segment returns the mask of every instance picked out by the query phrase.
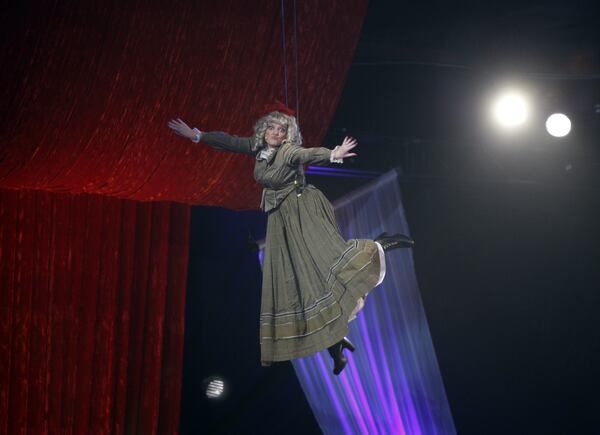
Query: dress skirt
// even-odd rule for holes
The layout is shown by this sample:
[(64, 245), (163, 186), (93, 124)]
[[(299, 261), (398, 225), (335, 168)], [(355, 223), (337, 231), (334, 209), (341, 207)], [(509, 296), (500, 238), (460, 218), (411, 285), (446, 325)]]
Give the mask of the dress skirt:
[(331, 346), (348, 334), (348, 323), (362, 306), (367, 293), (378, 284), (383, 264), (375, 241), (362, 239), (343, 240), (337, 225), (332, 205), (318, 189), (309, 185), (299, 197), (292, 191), (278, 207), (269, 213), (268, 217), (265, 252), (264, 256), (260, 324), (261, 363), (266, 366), (276, 361), (283, 361), (306, 356)]

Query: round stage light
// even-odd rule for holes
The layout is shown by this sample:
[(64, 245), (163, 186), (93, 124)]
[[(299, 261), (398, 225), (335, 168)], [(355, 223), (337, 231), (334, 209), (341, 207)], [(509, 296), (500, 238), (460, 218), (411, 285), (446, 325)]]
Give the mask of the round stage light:
[(225, 389), (225, 384), (223, 380), (217, 377), (211, 377), (204, 380), (203, 384), (205, 391), (206, 396), (210, 399), (217, 399), (221, 397), (224, 393)]
[(563, 137), (569, 134), (571, 127), (571, 122), (569, 118), (565, 115), (561, 113), (556, 113), (549, 116), (546, 122), (546, 128), (549, 134), (555, 137)]
[(521, 96), (515, 93), (509, 93), (500, 97), (493, 106), (493, 115), (496, 121), (501, 125), (508, 128), (513, 128), (522, 125), (527, 119), (528, 112), (526, 100)]

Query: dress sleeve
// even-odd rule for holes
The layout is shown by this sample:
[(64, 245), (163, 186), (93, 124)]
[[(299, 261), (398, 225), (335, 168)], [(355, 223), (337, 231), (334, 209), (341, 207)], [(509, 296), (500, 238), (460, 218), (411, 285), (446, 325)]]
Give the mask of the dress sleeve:
[(252, 150), (253, 137), (240, 137), (221, 132), (203, 132), (200, 140), (215, 149), (253, 155), (256, 153)]
[(294, 146), (289, 149), (286, 156), (286, 163), (292, 166), (296, 166), (302, 164), (311, 164), (322, 165), (332, 162), (330, 161), (332, 150), (324, 147), (306, 148), (298, 147)]

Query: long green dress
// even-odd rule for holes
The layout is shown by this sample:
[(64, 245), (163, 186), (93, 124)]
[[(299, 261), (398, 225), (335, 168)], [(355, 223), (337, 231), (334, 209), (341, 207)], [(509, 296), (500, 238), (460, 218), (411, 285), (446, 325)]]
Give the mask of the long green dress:
[(253, 138), (236, 137), (219, 132), (208, 132), (202, 134), (202, 141), (217, 149), (255, 155), (254, 178), (264, 186), (261, 207), (268, 215), (264, 258), (260, 321), (261, 364), (268, 365), (275, 361), (283, 361), (306, 356), (331, 346), (347, 335), (348, 323), (361, 307), (368, 292), (378, 284), (383, 265), (376, 242), (365, 239), (344, 240), (337, 225), (332, 205), (316, 187), (306, 184), (303, 167), (307, 164), (326, 164), (330, 162), (331, 150), (326, 148), (306, 148), (285, 144), (276, 149), (269, 155), (256, 146)]

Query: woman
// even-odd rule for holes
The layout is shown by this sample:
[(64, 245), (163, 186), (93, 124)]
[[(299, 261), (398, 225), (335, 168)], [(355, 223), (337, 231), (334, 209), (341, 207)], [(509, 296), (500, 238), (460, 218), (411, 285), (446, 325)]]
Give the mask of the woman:
[(268, 214), (263, 273), (260, 325), (261, 365), (303, 357), (327, 348), (334, 361), (334, 374), (338, 375), (344, 368), (347, 362), (343, 352), (344, 347), (354, 352), (354, 347), (346, 338), (348, 324), (362, 307), (367, 293), (382, 281), (385, 274), (384, 251), (402, 247), (411, 247), (414, 243), (408, 236), (383, 234), (375, 240), (355, 239), (345, 241), (340, 234), (331, 204), (317, 188), (305, 183), (304, 164), (342, 163), (343, 159), (357, 155), (351, 151), (357, 146), (356, 140), (348, 137), (332, 150), (320, 147), (303, 149), (301, 136), (293, 111), (280, 102), (267, 107), (254, 127), (254, 137), (239, 137), (220, 132), (204, 132), (191, 128), (179, 119), (170, 121), (168, 125), (176, 133), (195, 142), (201, 141), (216, 149), (253, 155), (256, 159), (254, 174), (255, 179), (264, 186), (260, 207)]

